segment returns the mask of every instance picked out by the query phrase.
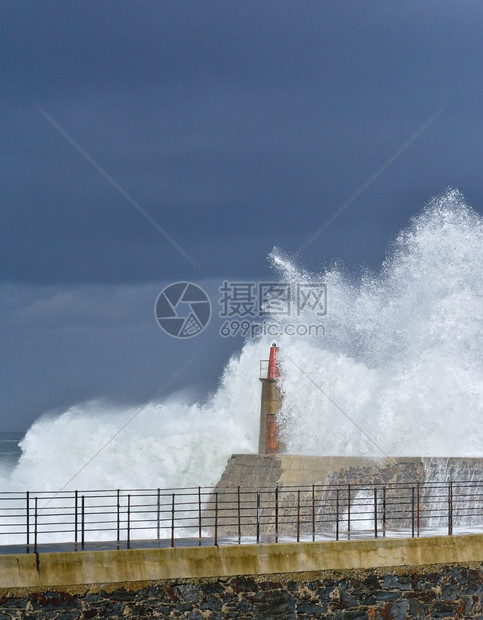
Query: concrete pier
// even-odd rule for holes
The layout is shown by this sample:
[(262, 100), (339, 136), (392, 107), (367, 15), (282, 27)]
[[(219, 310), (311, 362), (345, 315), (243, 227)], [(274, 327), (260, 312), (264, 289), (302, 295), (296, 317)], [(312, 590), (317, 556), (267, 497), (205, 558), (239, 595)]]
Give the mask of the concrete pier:
[(359, 483), (365, 484), (398, 483), (408, 483), (420, 481), (479, 480), (483, 479), (483, 459), (476, 458), (438, 457), (427, 458), (419, 457), (390, 457), (390, 460), (382, 458), (326, 456), (313, 456), (278, 454), (239, 454), (231, 456), (216, 488), (220, 491), (224, 489), (235, 489), (240, 486), (256, 489), (261, 487), (321, 485)]

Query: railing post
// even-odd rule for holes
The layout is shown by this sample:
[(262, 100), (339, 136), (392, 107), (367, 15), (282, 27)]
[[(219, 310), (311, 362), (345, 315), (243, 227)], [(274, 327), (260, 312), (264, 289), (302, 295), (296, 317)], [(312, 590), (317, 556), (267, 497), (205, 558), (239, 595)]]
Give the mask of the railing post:
[(157, 488), (157, 525), (156, 529), (157, 533), (157, 541), (161, 540), (160, 539), (160, 488)]
[(81, 549), (84, 550), (85, 542), (85, 497), (86, 496), (82, 495), (81, 500)]
[(74, 498), (75, 498), (75, 521), (74, 528), (75, 532), (74, 539), (75, 545), (75, 549), (77, 552), (78, 534), (78, 492), (76, 489)]
[(174, 547), (175, 535), (175, 493), (173, 493), (172, 496), (171, 517), (171, 547)]
[(339, 538), (339, 488), (337, 488), (336, 491), (336, 539), (338, 542)]
[(314, 543), (315, 539), (315, 486), (313, 483), (312, 488), (312, 540)]
[(26, 493), (26, 546), (27, 544), (26, 551), (28, 553), (30, 553), (29, 544), (30, 546), (30, 506), (29, 508), (30, 500), (30, 494), (28, 490)]
[(450, 481), (448, 487), (448, 535), (452, 535), (453, 533), (453, 483), (454, 482)]
[(201, 488), (202, 487), (198, 486), (198, 546), (201, 546), (202, 540), (202, 513), (201, 494)]
[(132, 495), (128, 494), (127, 499), (127, 549), (130, 549), (130, 519), (131, 515), (130, 512), (131, 496)]
[(257, 495), (256, 514), (256, 543), (259, 544), (260, 540), (260, 491), (257, 491)]
[(238, 537), (238, 544), (241, 544), (241, 503), (240, 486), (238, 486), (237, 489), (237, 515)]
[(301, 541), (300, 540), (300, 489), (298, 489), (297, 494), (297, 542)]
[(350, 540), (351, 530), (351, 486), (349, 483), (347, 493), (348, 497), (347, 502), (347, 539)]
[(120, 547), (120, 491), (121, 490), (117, 489), (117, 549), (121, 548)]
[(374, 529), (375, 537), (377, 540), (378, 536), (378, 516), (377, 495), (377, 488), (378, 487), (374, 486)]
[(275, 488), (275, 542), (278, 543), (279, 525), (279, 489), (278, 484)]
[(413, 486), (411, 489), (411, 528), (412, 536), (414, 539), (415, 531), (415, 489)]
[(417, 485), (417, 537), (421, 536), (420, 535), (420, 483), (418, 480)]
[(382, 518), (383, 536), (384, 538), (386, 535), (386, 485), (384, 485), (383, 488), (383, 514)]
[(214, 533), (214, 546), (218, 546), (218, 492), (215, 492), (215, 512)]
[(39, 498), (35, 497), (34, 502), (34, 553), (37, 555), (38, 527), (38, 509), (37, 511), (38, 503), (38, 499)]

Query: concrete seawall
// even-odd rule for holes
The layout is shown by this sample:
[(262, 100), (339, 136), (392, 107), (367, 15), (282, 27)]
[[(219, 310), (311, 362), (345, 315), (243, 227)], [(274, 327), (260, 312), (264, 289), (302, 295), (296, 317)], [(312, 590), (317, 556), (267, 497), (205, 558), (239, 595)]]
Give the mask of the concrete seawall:
[(255, 489), (260, 487), (319, 485), (357, 483), (405, 483), (418, 481), (483, 480), (483, 459), (479, 458), (434, 457), (430, 458), (416, 457), (393, 457), (389, 459), (361, 457), (277, 455), (249, 454), (234, 454), (228, 461), (221, 478), (217, 485), (217, 490), (235, 489), (238, 485)]
[[(279, 535), (292, 537), (314, 533), (331, 534), (338, 526), (356, 528), (371, 520), (371, 501), (377, 510), (379, 527), (387, 526), (388, 530), (410, 533), (415, 520), (411, 515), (411, 509), (417, 516), (417, 527), (427, 531), (449, 525), (450, 515), (456, 527), (466, 523), (466, 515), (477, 515), (482, 513), (482, 505), (478, 489), (483, 478), (483, 459), (400, 457), (382, 458), (290, 455), (279, 454), (263, 455), (231, 455), (219, 481), (214, 490), (224, 509), (217, 517), (218, 536), (237, 537), (242, 520), (244, 535)], [(210, 526), (213, 536), (215, 495), (202, 517), (206, 527)], [(455, 510), (442, 502), (442, 496), (449, 497), (449, 481), (454, 484)], [(357, 515), (349, 526), (349, 515)], [(257, 490), (261, 490), (261, 497), (257, 500)], [(473, 490), (467, 485), (472, 480)]]
[(0, 588), (18, 588), (70, 586), (89, 584), (110, 584), (128, 582), (142, 582), (178, 578), (204, 578), (219, 577), (349, 569), (362, 569), (416, 565), (466, 563), (477, 563), (483, 561), (483, 535), (479, 535), (400, 539), (385, 539), (353, 541), (269, 544), (214, 547), (200, 547), (136, 550), (119, 550), (84, 552), (7, 555), (0, 556)]
[(87, 552), (13, 556), (0, 556), (0, 620), (32, 619), (81, 620), (96, 618), (184, 618), (188, 620), (271, 619), (297, 620), (316, 617), (337, 620), (404, 620), (434, 617), (471, 618), (482, 617), (483, 573), (482, 569), (483, 535), (425, 539), (356, 541), (333, 543), (312, 543), (247, 546), (237, 547)]

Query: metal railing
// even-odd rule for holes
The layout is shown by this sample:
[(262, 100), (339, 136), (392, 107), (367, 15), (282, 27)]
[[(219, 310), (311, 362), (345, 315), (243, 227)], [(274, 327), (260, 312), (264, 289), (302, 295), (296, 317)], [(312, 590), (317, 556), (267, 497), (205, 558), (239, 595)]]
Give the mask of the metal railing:
[(260, 360), (259, 365), (260, 363), (259, 372), (259, 378), (262, 379), (266, 379), (268, 375), (269, 361), (270, 360)]
[(483, 482), (478, 481), (440, 483), (319, 485), (252, 489), (243, 487), (233, 489), (205, 487), (169, 489), (14, 492), (0, 492), (0, 552), (34, 552), (71, 549), (114, 548), (238, 544), (291, 541), (334, 540), (391, 536), (451, 535), (455, 533), (483, 532)]

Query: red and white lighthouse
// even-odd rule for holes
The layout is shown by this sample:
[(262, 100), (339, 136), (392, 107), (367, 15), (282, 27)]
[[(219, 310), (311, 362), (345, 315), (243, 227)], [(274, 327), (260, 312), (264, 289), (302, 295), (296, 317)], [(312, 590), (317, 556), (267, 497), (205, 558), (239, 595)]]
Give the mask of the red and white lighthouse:
[(274, 342), (270, 349), (268, 368), (261, 362), (261, 374), (265, 375), (259, 377), (262, 384), (260, 419), (259, 448), (259, 454), (275, 454), (283, 452), (284, 448), (279, 436), (279, 428), (277, 416), (281, 406), (281, 395), (278, 381), (280, 374), (277, 358), (279, 349)]

